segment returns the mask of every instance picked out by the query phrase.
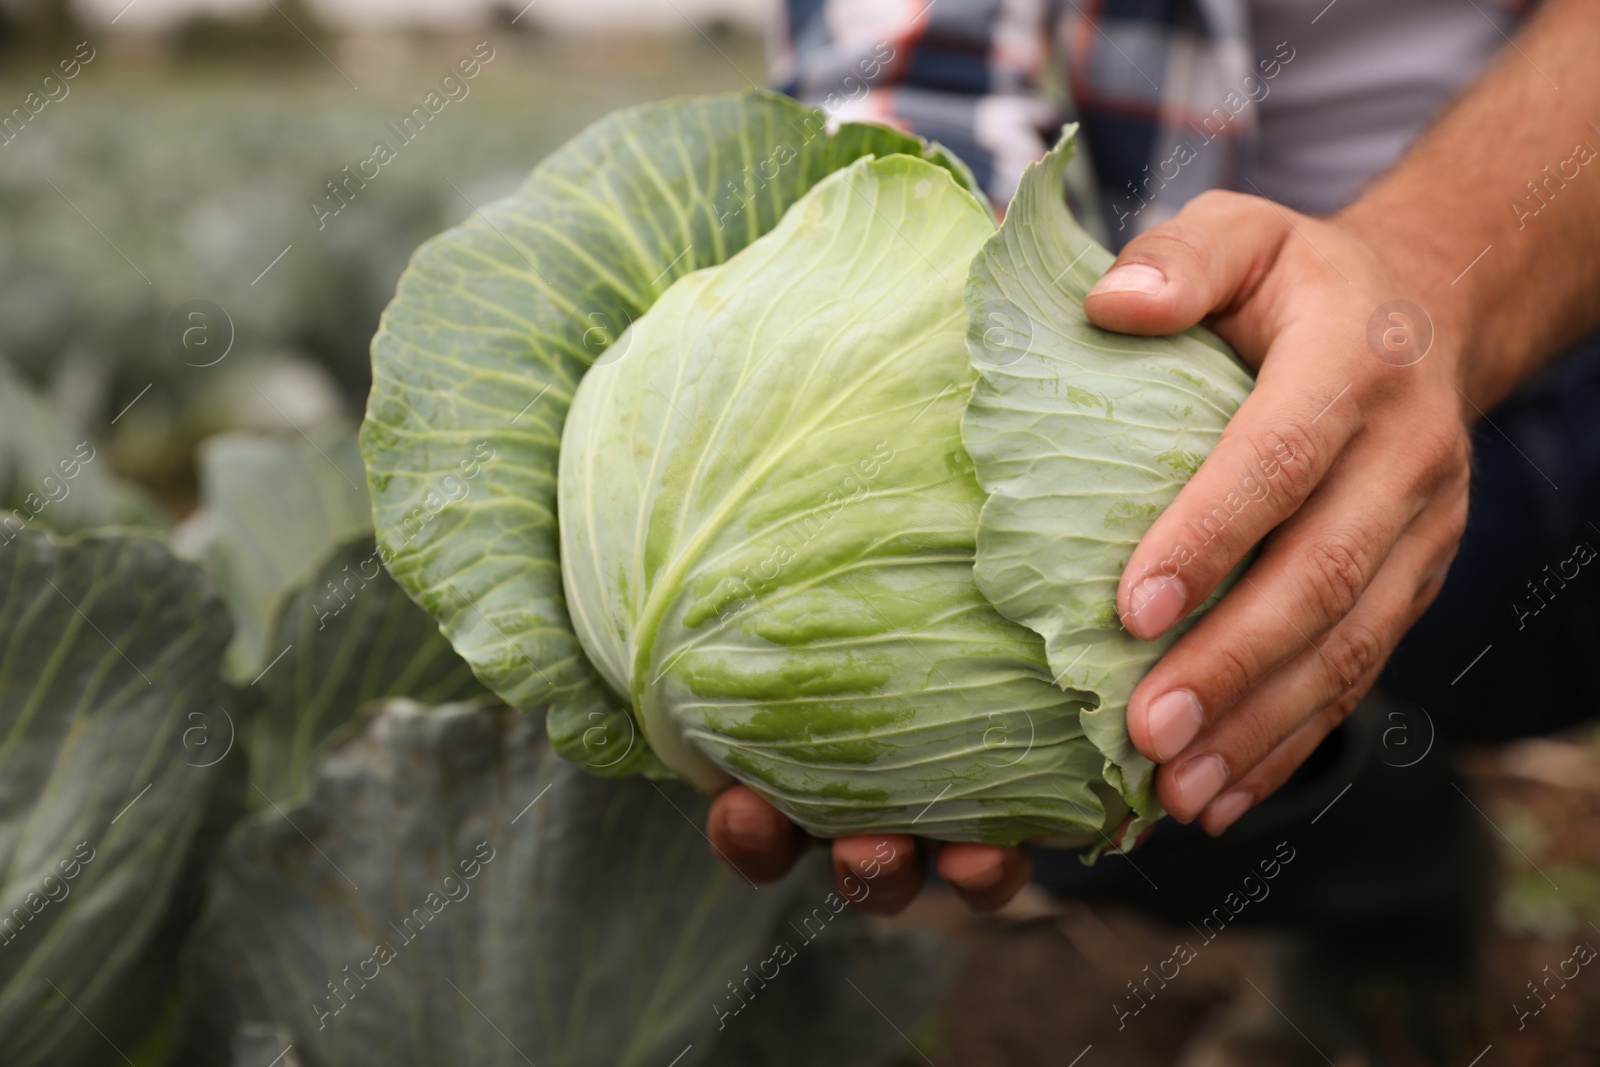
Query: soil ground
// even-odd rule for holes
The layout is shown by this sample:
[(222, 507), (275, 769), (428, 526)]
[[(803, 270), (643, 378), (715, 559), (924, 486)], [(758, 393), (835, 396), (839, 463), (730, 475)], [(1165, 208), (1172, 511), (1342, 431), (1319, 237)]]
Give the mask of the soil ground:
[[(927, 892), (901, 920), (940, 930), (964, 952), (964, 968), (939, 1017), (911, 1034), (906, 1062), (969, 1067), (1155, 1067), (1227, 1064), (1206, 1036), (1232, 1020), (1263, 1015), (1272, 980), (1273, 935), (1230, 928), (1184, 969), (1183, 976), (1120, 1030), (1113, 1005), (1128, 992), (1117, 985), (1131, 960), (1164, 958), (1186, 931), (1130, 911), (1055, 900), (1034, 887), (998, 915), (974, 916), (948, 891)], [(1448, 1062), (1454, 1067), (1591, 1067), (1600, 1063), (1600, 960), (1582, 966), (1578, 944), (1600, 949), (1600, 745), (1589, 739), (1529, 741), (1459, 757), (1501, 845), (1497, 917), (1487, 939), (1471, 1015)], [(1360, 1057), (1342, 1057), (1336, 1067), (1360, 1067)]]

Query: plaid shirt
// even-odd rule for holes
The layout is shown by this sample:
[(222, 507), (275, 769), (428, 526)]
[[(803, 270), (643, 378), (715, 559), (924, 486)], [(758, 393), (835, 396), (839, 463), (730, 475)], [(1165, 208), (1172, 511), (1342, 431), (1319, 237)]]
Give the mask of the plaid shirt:
[[(822, 109), (835, 121), (865, 120), (891, 124), (945, 144), (967, 161), (994, 202), (1007, 204), (1024, 167), (1041, 155), (1064, 121), (1078, 121), (1093, 171), (1069, 181), (1069, 196), (1092, 231), (1095, 215), (1105, 223), (1098, 235), (1114, 248), (1155, 223), (1168, 219), (1192, 197), (1211, 188), (1240, 188), (1259, 135), (1252, 99), (1295, 57), (1292, 42), (1257, 44), (1249, 36), (1247, 0), (788, 0), (774, 32), (772, 59), (777, 88)], [(1049, 86), (1057, 55), (1064, 59), (1066, 86)], [(1049, 88), (1065, 90), (1072, 103), (1051, 104)], [(1518, 3), (1483, 1), (1502, 10)]]

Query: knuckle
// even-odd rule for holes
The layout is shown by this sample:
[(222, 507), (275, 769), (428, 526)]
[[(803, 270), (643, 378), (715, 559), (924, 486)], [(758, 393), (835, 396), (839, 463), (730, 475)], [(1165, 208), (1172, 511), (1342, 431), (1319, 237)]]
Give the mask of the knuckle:
[(1321, 450), (1321, 440), (1310, 427), (1310, 421), (1295, 420), (1288, 425), (1279, 427), (1270, 435), (1265, 443), (1269, 452), (1280, 460), (1294, 490), (1299, 495), (1306, 495), (1315, 484), (1317, 460)]
[(1231, 215), (1241, 211), (1252, 211), (1261, 209), (1266, 204), (1261, 198), (1230, 190), (1213, 188), (1202, 192), (1190, 200), (1184, 212), (1180, 212), (1179, 219), (1185, 213), (1207, 215), (1222, 214)]
[(1223, 710), (1237, 702), (1260, 674), (1260, 665), (1253, 653), (1229, 643), (1221, 645), (1212, 651), (1208, 664), (1205, 691), (1199, 697), (1206, 719), (1213, 722)]
[(1442, 590), (1445, 579), (1445, 574), (1442, 568), (1439, 572), (1430, 575), (1419, 588), (1408, 607), (1405, 619), (1407, 629), (1432, 604)]
[(1269, 756), (1293, 729), (1295, 724), (1285, 722), (1275, 716), (1263, 715), (1242, 717), (1236, 728), (1235, 741), (1235, 759), (1224, 761), (1228, 764), (1230, 781), (1240, 777)]
[(1321, 653), (1336, 676), (1331, 679), (1341, 693), (1334, 707), (1347, 703), (1352, 707), (1359, 694), (1362, 681), (1379, 667), (1385, 658), (1388, 643), (1381, 634), (1365, 623), (1356, 620), (1347, 621), (1333, 630), (1321, 646)]
[(1414, 445), (1418, 455), (1424, 457), (1425, 480), (1432, 485), (1442, 487), (1464, 486), (1470, 477), (1470, 440), (1463, 427), (1456, 420), (1450, 419), (1441, 423), (1425, 424), (1415, 429)]
[(1367, 584), (1368, 557), (1346, 536), (1326, 536), (1310, 542), (1305, 552), (1307, 590), (1311, 604), (1323, 620), (1332, 621), (1342, 619), (1351, 611)]
[(1335, 725), (1342, 722), (1349, 717), (1359, 703), (1366, 695), (1370, 689), (1375, 679), (1369, 676), (1361, 681), (1333, 705), (1332, 712), (1336, 718)]
[(1192, 198), (1173, 220), (1204, 226), (1209, 232), (1226, 231), (1242, 226), (1254, 229), (1266, 229), (1275, 247), (1291, 229), (1292, 220), (1306, 221), (1300, 213), (1256, 195), (1223, 189), (1210, 189)]
[(1155, 226), (1130, 242), (1122, 258), (1134, 262), (1148, 261), (1157, 265), (1180, 263), (1199, 266), (1208, 262), (1209, 255), (1203, 236), (1190, 225), (1176, 218)]
[(1464, 426), (1457, 420), (1452, 419), (1445, 428), (1438, 431), (1431, 442), (1439, 458), (1439, 465), (1449, 473), (1457, 475), (1466, 473), (1470, 470), (1471, 447), (1471, 439)]
[(1320, 450), (1318, 439), (1298, 420), (1291, 420), (1287, 424), (1249, 440), (1247, 446), (1254, 458), (1254, 467), (1291, 500), (1299, 501), (1307, 497), (1316, 486), (1319, 476), (1315, 459)]

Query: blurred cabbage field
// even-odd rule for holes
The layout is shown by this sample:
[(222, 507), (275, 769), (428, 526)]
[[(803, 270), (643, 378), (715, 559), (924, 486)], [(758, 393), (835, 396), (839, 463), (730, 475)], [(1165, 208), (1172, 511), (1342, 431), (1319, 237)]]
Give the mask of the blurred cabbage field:
[[(175, 44), (94, 38), (92, 60), (0, 150), (0, 354), (105, 445), (118, 471), (145, 483), (182, 511), (195, 496), (194, 445), (209, 434), (233, 428), (277, 429), (358, 418), (368, 383), (368, 343), (409, 255), (421, 241), (513, 189), (537, 160), (595, 118), (620, 106), (676, 94), (743, 87), (765, 73), (757, 41), (725, 32), (703, 37), (686, 26), (682, 38), (594, 38), (486, 31), (465, 37), (407, 34), (300, 42), (292, 62), (206, 47), (206, 37), (174, 55)], [(0, 109), (18, 107), (73, 49), (74, 42), (9, 53), (0, 76)], [(326, 183), (346, 180), (382, 140), (395, 152), (371, 180), (347, 183), (348, 207), (320, 219), (312, 203), (336, 206)], [(405, 142), (392, 129), (431, 92), (445, 105)], [(468, 80), (456, 64), (474, 60), (474, 49), (489, 57)], [(446, 98), (439, 84), (453, 70), (457, 76)]]

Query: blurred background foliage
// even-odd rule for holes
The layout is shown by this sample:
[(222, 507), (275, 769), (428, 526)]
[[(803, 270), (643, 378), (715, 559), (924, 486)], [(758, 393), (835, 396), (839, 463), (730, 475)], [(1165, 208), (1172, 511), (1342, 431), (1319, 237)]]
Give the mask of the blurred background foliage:
[[(106, 449), (117, 471), (147, 486), (180, 515), (192, 506), (196, 491), (195, 445), (227, 429), (282, 430), (359, 419), (368, 385), (368, 344), (407, 258), (421, 241), (513, 189), (537, 160), (602, 114), (629, 104), (673, 95), (744, 87), (765, 72), (758, 39), (729, 25), (685, 24), (675, 35), (547, 31), (509, 7), (494, 12), (494, 27), (459, 33), (396, 28), (364, 33), (328, 27), (304, 3), (280, 0), (232, 19), (204, 13), (175, 22), (162, 34), (111, 35), (64, 4), (12, 0), (0, 5), (0, 117), (17, 107), (86, 39), (94, 57), (0, 151), (0, 354)], [(450, 102), (407, 144), (389, 130), (484, 39), (494, 51), (461, 99)], [(326, 184), (369, 157), (380, 138), (397, 152), (337, 215), (318, 220), (314, 201), (333, 206)], [(209, 301), (225, 314), (186, 319), (193, 301)]]

